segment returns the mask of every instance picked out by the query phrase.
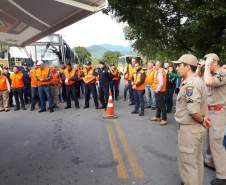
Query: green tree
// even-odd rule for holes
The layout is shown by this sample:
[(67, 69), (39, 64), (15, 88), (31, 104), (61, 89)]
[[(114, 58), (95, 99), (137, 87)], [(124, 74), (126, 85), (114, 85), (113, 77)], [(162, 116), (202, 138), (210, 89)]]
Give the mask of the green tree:
[(104, 53), (103, 60), (109, 65), (113, 65), (111, 64), (117, 65), (118, 63), (118, 57), (121, 56), (120, 52), (107, 51)]
[(91, 61), (92, 56), (90, 52), (84, 47), (82, 47), (78, 46), (80, 47), (76, 47), (75, 46), (74, 51), (77, 55), (77, 56), (79, 63), (84, 64), (85, 62), (85, 61), (89, 60)]
[(121, 0), (109, 0), (109, 7), (104, 12), (108, 14), (114, 14), (118, 21), (123, 22), (127, 22), (129, 26), (125, 28), (124, 32), (125, 32), (126, 39), (130, 40), (135, 48), (141, 53), (149, 58), (156, 59), (174, 59), (183, 53), (190, 52), (200, 57), (209, 52), (214, 52), (219, 54), (223, 58), (226, 54), (226, 4), (224, 0), (212, 1), (214, 0), (188, 0), (184, 1), (180, 0), (127, 0), (129, 1)]

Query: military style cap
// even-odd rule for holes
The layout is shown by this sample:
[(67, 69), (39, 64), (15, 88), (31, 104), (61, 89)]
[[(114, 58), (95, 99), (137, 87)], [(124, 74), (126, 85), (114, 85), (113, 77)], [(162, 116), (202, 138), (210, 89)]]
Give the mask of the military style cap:
[(185, 54), (181, 56), (177, 61), (173, 61), (174, 64), (181, 64), (182, 63), (187, 64), (193, 66), (197, 66), (198, 65), (198, 61), (197, 57), (193, 56), (195, 55), (189, 54)]
[(220, 59), (217, 54), (213, 53), (210, 53), (206, 55), (205, 54), (204, 59), (210, 58), (216, 61), (220, 61)]
[(36, 65), (39, 66), (44, 64), (44, 62), (40, 60), (39, 61), (38, 60)]

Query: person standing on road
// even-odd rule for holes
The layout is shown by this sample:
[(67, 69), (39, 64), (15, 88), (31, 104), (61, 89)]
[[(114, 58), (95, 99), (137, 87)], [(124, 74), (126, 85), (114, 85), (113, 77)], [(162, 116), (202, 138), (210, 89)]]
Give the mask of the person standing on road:
[[(135, 114), (139, 113), (139, 116), (144, 116), (144, 103), (145, 85), (145, 78), (146, 76), (144, 71), (143, 70), (141, 65), (137, 62), (135, 65), (135, 71), (132, 78), (132, 88), (134, 89), (134, 93), (135, 105), (134, 110), (130, 113)], [(139, 107), (140, 109), (140, 114), (139, 111)]]
[(2, 71), (0, 68), (0, 112), (4, 111), (7, 112), (10, 110), (9, 107), (9, 96), (10, 88), (10, 84), (6, 76), (4, 76)]
[(66, 70), (64, 70), (64, 75), (63, 79), (65, 83), (66, 87), (66, 94), (67, 100), (67, 104), (65, 108), (66, 109), (72, 108), (71, 107), (71, 98), (73, 99), (75, 104), (75, 108), (79, 109), (80, 108), (78, 98), (78, 88), (77, 90), (75, 84), (78, 79), (78, 75), (77, 77), (75, 69), (72, 69), (72, 67), (70, 63), (68, 63), (66, 67)]
[(152, 110), (155, 110), (156, 108), (156, 103), (155, 96), (152, 86), (153, 81), (155, 73), (155, 71), (154, 66), (152, 62), (148, 62), (147, 65), (146, 77), (145, 82), (145, 91), (146, 101), (147, 105), (146, 108), (152, 108)]
[(66, 86), (64, 80), (62, 79), (64, 74), (64, 69), (65, 71), (66, 67), (64, 63), (62, 63), (60, 64), (60, 68), (59, 72), (61, 80), (60, 93), (60, 101), (62, 102), (66, 102), (67, 98), (66, 97)]
[(39, 109), (40, 107), (40, 101), (39, 97), (38, 90), (39, 83), (36, 78), (36, 73), (38, 68), (37, 64), (34, 64), (34, 66), (32, 70), (31, 68), (30, 75), (29, 73), (31, 80), (31, 106), (30, 110), (32, 111), (35, 110), (35, 106), (38, 101), (39, 103)]
[[(156, 116), (150, 120), (152, 121), (156, 121), (160, 122), (160, 126), (161, 124), (162, 126), (167, 124), (167, 119), (166, 108), (165, 101), (166, 83), (166, 75), (163, 68), (162, 69), (162, 65), (160, 62), (156, 62), (156, 67), (155, 65), (156, 72), (154, 76), (153, 84), (152, 85), (154, 93), (155, 91), (156, 107)], [(160, 118), (162, 115), (162, 119)]]
[(128, 89), (129, 90), (130, 104), (128, 105), (132, 105), (136, 104), (134, 102), (134, 91), (132, 87), (132, 79), (134, 71), (134, 66), (136, 62), (136, 59), (134, 58), (131, 59), (131, 64), (128, 64), (127, 69), (127, 73), (126, 71), (127, 75)]
[(120, 76), (120, 72), (113, 63), (112, 66), (110, 68), (111, 78), (110, 83), (110, 87), (113, 99), (114, 100), (118, 101), (116, 100), (118, 100), (119, 92), (119, 84)]
[(47, 98), (49, 106), (50, 113), (54, 112), (53, 97), (52, 99), (51, 89), (50, 84), (51, 86), (52, 73), (50, 67), (45, 66), (43, 62), (44, 61), (38, 61), (37, 64), (38, 68), (36, 74), (36, 80), (37, 80), (39, 85), (38, 88), (39, 96), (40, 98), (41, 108), (39, 111), (39, 113), (47, 111), (46, 110), (46, 98)]
[(27, 104), (31, 102), (31, 80), (29, 75), (30, 71), (29, 67), (28, 67), (27, 63), (23, 63), (23, 70), (22, 70), (24, 78), (24, 98), (25, 104)]
[(96, 81), (97, 73), (96, 73), (94, 68), (92, 67), (92, 63), (90, 61), (86, 61), (85, 65), (86, 65), (84, 69), (84, 75), (83, 80), (85, 84), (85, 102), (84, 109), (89, 108), (89, 107), (90, 94), (92, 94), (96, 110), (97, 109), (99, 108), (98, 98), (97, 96)]
[(50, 81), (51, 87), (51, 92), (53, 99), (54, 108), (59, 108), (58, 106), (59, 102), (60, 98), (59, 100), (60, 86), (59, 88), (61, 80), (60, 77), (59, 71), (57, 69), (55, 65), (54, 64), (51, 68), (52, 76), (51, 83)]
[(22, 72), (18, 70), (20, 69), (19, 68), (18, 66), (14, 66), (13, 68), (13, 72), (10, 76), (10, 77), (12, 81), (11, 87), (13, 91), (14, 99), (15, 97), (16, 106), (14, 110), (15, 111), (20, 110), (20, 104), (22, 109), (22, 110), (26, 110), (25, 106), (24, 97), (24, 76)]
[(211, 185), (226, 185), (226, 151), (223, 145), (222, 145), (224, 137), (224, 130), (226, 126), (226, 110), (225, 112), (226, 104), (226, 74), (220, 66), (220, 59), (215, 53), (211, 53), (204, 56), (205, 62), (204, 81), (207, 86), (208, 92), (208, 105), (209, 115), (213, 123), (212, 127), (209, 130), (209, 136), (210, 148), (216, 170), (216, 179), (211, 180)]
[(182, 182), (181, 185), (203, 185), (204, 168), (203, 157), (203, 152), (204, 138), (206, 129), (204, 128), (209, 128), (211, 126), (211, 122), (207, 114), (208, 113), (207, 106), (207, 94), (205, 85), (202, 79), (195, 73), (197, 66), (198, 62), (197, 58), (193, 55), (189, 54), (185, 54), (180, 57), (178, 61), (173, 62), (177, 65), (176, 69), (180, 75), (183, 79), (179, 93), (177, 97), (176, 103), (176, 107), (175, 120), (179, 123), (178, 138), (178, 157), (179, 169)]
[[(10, 84), (11, 87), (12, 80), (11, 82), (9, 69), (6, 65), (3, 69), (3, 75), (6, 76)], [(13, 96), (12, 87), (9, 93), (9, 107), (14, 107), (13, 100)]]
[(109, 96), (109, 92), (110, 76), (110, 71), (108, 67), (107, 67), (103, 61), (100, 61), (99, 64), (99, 66), (97, 70), (99, 82), (99, 88), (98, 86), (99, 95), (99, 99), (102, 105), (101, 109), (106, 109), (108, 101)]

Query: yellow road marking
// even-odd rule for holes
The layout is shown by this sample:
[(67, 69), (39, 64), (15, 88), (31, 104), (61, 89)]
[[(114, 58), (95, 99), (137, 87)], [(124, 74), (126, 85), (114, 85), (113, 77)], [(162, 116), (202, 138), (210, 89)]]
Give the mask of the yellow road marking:
[(107, 127), (108, 134), (109, 138), (109, 140), (111, 147), (114, 161), (118, 162), (117, 163), (117, 168), (116, 166), (117, 172), (118, 177), (124, 179), (128, 179), (128, 174), (123, 160), (118, 147), (116, 143), (116, 141), (112, 126), (108, 124)]
[(144, 171), (143, 171), (141, 166), (138, 161), (129, 144), (127, 141), (125, 134), (119, 123), (115, 120), (114, 123), (115, 121), (115, 127), (118, 133), (119, 137), (120, 140), (124, 147), (125, 152), (128, 158), (129, 163), (131, 168), (132, 168), (133, 175), (137, 178), (143, 179), (144, 177)]

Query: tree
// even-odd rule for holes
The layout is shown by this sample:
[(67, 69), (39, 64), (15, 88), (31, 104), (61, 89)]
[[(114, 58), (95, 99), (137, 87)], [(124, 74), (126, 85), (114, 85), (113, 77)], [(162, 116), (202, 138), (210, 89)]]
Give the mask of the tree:
[(106, 51), (104, 54), (103, 59), (107, 64), (112, 65), (112, 64), (117, 65), (118, 63), (118, 57), (121, 56), (120, 52)]
[(90, 52), (84, 47), (82, 47), (78, 46), (80, 47), (75, 47), (74, 50), (75, 54), (76, 53), (79, 63), (84, 64), (86, 60), (87, 62), (87, 60), (91, 61), (91, 57), (92, 57)]
[(174, 59), (185, 53), (190, 52), (200, 57), (207, 53), (212, 52), (218, 53), (222, 57), (226, 57), (226, 46), (225, 48), (226, 40), (226, 4), (224, 0), (212, 1), (214, 0), (188, 0), (184, 1), (180, 0), (130, 0), (126, 1), (122, 0), (109, 0), (109, 7), (103, 11), (107, 14), (114, 14), (118, 21), (123, 22), (127, 22), (129, 26), (125, 28), (124, 32), (125, 32), (126, 39), (130, 40), (135, 48), (144, 55), (153, 59)]

